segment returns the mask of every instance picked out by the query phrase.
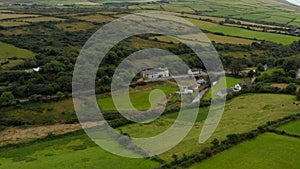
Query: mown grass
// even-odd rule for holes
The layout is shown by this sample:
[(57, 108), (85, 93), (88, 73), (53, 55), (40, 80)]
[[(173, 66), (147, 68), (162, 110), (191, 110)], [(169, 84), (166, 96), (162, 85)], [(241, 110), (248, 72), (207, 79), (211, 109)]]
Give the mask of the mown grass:
[(248, 169), (258, 168), (269, 169), (283, 169), (281, 168), (290, 169), (297, 169), (300, 165), (299, 157), (300, 155), (300, 139), (290, 137), (267, 133), (258, 137), (254, 140), (244, 143), (234, 148), (217, 155), (201, 163), (195, 165), (190, 168), (195, 169), (203, 169), (201, 168), (210, 169), (217, 169), (221, 168), (226, 169), (241, 169), (239, 168)]
[(295, 134), (296, 134), (300, 135), (300, 121), (296, 121), (296, 122), (291, 123), (283, 126), (278, 129), (281, 130), (282, 130), (288, 133)]

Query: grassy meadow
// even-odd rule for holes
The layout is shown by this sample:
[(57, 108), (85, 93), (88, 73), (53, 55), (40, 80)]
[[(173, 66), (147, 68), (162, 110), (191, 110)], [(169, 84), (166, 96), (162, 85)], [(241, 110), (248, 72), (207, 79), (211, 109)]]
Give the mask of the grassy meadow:
[(24, 62), (23, 58), (24, 59), (34, 59), (35, 53), (32, 52), (28, 50), (19, 48), (12, 45), (6, 43), (0, 42), (0, 64), (1, 62), (5, 62), (9, 59), (12, 59), (7, 63), (2, 65), (2, 68), (5, 69), (15, 66)]
[(300, 139), (268, 133), (266, 133), (251, 141), (243, 143), (231, 149), (221, 153), (209, 159), (202, 162), (191, 167), (193, 169), (217, 169), (221, 168), (226, 169), (241, 169), (239, 168), (248, 169), (258, 168), (269, 169), (283, 169), (281, 168), (290, 169), (297, 169), (300, 165), (299, 157), (300, 155)]
[(137, 166), (141, 168), (151, 168), (158, 167), (160, 163), (149, 160), (141, 159), (129, 159), (124, 160), (124, 158), (112, 154), (102, 149), (89, 139), (89, 137), (82, 132), (78, 133), (79, 134), (69, 134), (69, 136), (65, 136), (60, 138), (54, 139), (33, 144), (28, 144), (27, 146), (23, 146), (19, 148), (4, 148), (0, 153), (0, 169), (23, 168), (40, 168), (49, 169), (58, 168), (63, 169), (86, 168), (96, 168), (94, 169), (103, 168), (112, 168), (112, 163), (114, 168), (118, 168), (131, 169)]
[[(151, 106), (150, 102), (149, 101), (149, 97), (152, 90), (157, 89), (158, 89), (164, 92), (166, 96), (170, 94), (175, 94), (175, 92), (179, 91), (178, 87), (164, 84), (165, 85), (163, 85), (153, 88), (137, 91), (131, 92), (129, 95), (132, 104), (136, 109), (141, 110), (148, 110)], [(98, 103), (101, 109), (101, 110), (105, 111), (112, 110), (116, 110), (116, 108), (111, 97), (105, 97), (98, 99)], [(123, 104), (122, 103), (120, 108), (119, 106), (119, 109), (124, 110), (130, 110), (127, 104), (126, 103), (128, 102), (123, 101), (126, 102)], [(160, 103), (163, 98), (158, 97), (154, 97), (156, 98), (153, 98), (154, 103), (157, 105)], [(118, 99), (123, 100), (127, 100), (127, 96), (126, 98), (125, 95), (117, 95)]]
[[(233, 99), (226, 104), (224, 113), (222, 119), (212, 137), (203, 144), (199, 144), (198, 141), (201, 130), (208, 112), (208, 108), (200, 108), (196, 123), (188, 135), (175, 147), (169, 151), (159, 156), (167, 161), (171, 161), (174, 158), (170, 157), (175, 154), (179, 157), (183, 157), (183, 154), (189, 155), (198, 151), (205, 147), (210, 146), (210, 142), (215, 138), (220, 140), (224, 140), (228, 134), (236, 133), (236, 134), (250, 131), (261, 125), (265, 124), (267, 121), (271, 121), (294, 113), (298, 111), (298, 107), (292, 103), (296, 100), (294, 96), (285, 95), (263, 94), (248, 94), (250, 95), (241, 96)], [(143, 124), (131, 124), (119, 128), (123, 132), (135, 137), (147, 137), (154, 136), (164, 131), (172, 125), (178, 115), (174, 113), (172, 114), (168, 114), (151, 123), (142, 125)]]
[(227, 88), (231, 88), (236, 86), (234, 85), (241, 83), (242, 81), (243, 80), (239, 78), (227, 77), (225, 78), (221, 78), (218, 83), (214, 86), (213, 85), (213, 90), (210, 89), (206, 94), (204, 97), (204, 99), (208, 99), (207, 100), (211, 98), (212, 96), (216, 96), (217, 92), (221, 90), (224, 90), (224, 88), (222, 88), (221, 84), (225, 83), (226, 80), (226, 82)]
[(288, 133), (300, 135), (300, 121), (296, 121), (296, 122), (291, 123), (283, 126), (277, 129), (282, 130)]

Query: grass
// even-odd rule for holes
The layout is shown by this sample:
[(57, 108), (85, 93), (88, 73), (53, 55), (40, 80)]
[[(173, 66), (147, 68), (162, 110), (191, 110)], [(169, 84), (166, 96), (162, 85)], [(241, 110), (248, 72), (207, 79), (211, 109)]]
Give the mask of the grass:
[(77, 32), (81, 30), (86, 30), (94, 27), (96, 26), (91, 23), (83, 22), (76, 22), (74, 23), (62, 23), (56, 24), (56, 27), (65, 31), (72, 32)]
[(220, 168), (229, 169), (241, 169), (239, 168), (248, 169), (258, 168), (271, 169), (283, 169), (281, 168), (290, 169), (297, 169), (300, 165), (299, 157), (300, 155), (300, 139), (283, 136), (268, 133), (258, 137), (254, 140), (244, 143), (234, 148), (217, 155), (201, 163), (195, 165), (190, 168), (195, 169), (201, 168), (210, 169), (216, 169)]
[[(103, 168), (111, 168), (113, 163), (115, 168), (136, 168), (137, 165), (140, 168), (154, 168), (159, 166), (159, 164), (150, 160), (140, 159), (124, 159), (111, 154), (94, 145), (85, 134), (75, 134), (66, 136), (52, 140), (38, 143), (30, 144), (16, 148), (12, 148), (0, 149), (0, 162), (1, 168), (55, 168), (99, 168), (99, 164)], [(198, 144), (198, 139), (203, 123), (203, 121), (206, 117), (208, 108), (201, 108), (195, 124), (191, 131), (183, 141), (171, 150), (159, 156), (168, 161), (172, 160), (171, 155), (176, 154), (180, 158), (184, 154), (188, 155), (196, 152), (209, 145), (214, 138), (221, 140), (225, 139), (227, 134), (236, 133), (243, 133), (252, 130), (268, 121), (275, 120), (298, 111), (298, 107), (291, 103), (295, 100), (294, 96), (286, 95), (262, 94), (250, 94), (235, 98), (226, 104), (225, 111), (221, 121), (217, 129), (211, 138), (203, 144)], [(133, 124), (121, 127), (120, 130), (133, 136), (140, 137), (146, 137), (155, 135), (167, 129), (174, 121), (178, 113), (173, 113), (162, 116), (154, 122), (147, 124)], [(72, 102), (60, 102), (52, 105), (54, 106), (59, 105), (60, 109), (54, 110), (57, 111), (67, 106)], [(36, 118), (44, 114), (42, 113), (33, 116)], [(32, 109), (38, 107), (37, 105), (31, 105)]]
[(28, 50), (22, 49), (6, 43), (0, 42), (0, 52), (1, 50), (0, 57), (0, 62), (4, 62), (8, 60), (6, 59), (12, 58), (16, 58), (18, 59), (10, 60), (9, 59), (9, 63), (2, 65), (2, 68), (7, 69), (8, 69), (24, 62), (25, 61), (21, 59), (33, 59), (35, 55), (36, 54)]
[[(199, 136), (204, 122), (203, 121), (206, 117), (208, 109), (206, 108), (200, 108), (197, 120), (192, 129), (182, 142), (172, 149), (159, 156), (168, 162), (172, 160), (172, 155), (175, 154), (179, 157), (183, 157), (183, 154), (189, 155), (198, 151), (205, 147), (210, 146), (210, 142), (215, 138), (220, 140), (224, 140), (228, 134), (237, 133), (243, 133), (254, 129), (261, 125), (265, 124), (268, 121), (275, 120), (294, 113), (298, 111), (298, 107), (292, 103), (296, 100), (294, 96), (286, 95), (262, 94), (250, 94), (235, 98), (227, 103), (225, 109), (222, 119), (212, 137), (203, 144), (198, 143)], [(149, 137), (154, 136), (166, 130), (170, 126), (172, 125), (178, 113), (173, 113), (161, 117), (154, 122), (142, 125), (140, 124), (132, 124), (120, 128), (123, 132), (127, 133), (131, 136), (140, 137)]]
[(295, 134), (296, 134), (300, 135), (300, 121), (296, 121), (296, 122), (291, 123), (283, 126), (278, 129), (281, 130), (282, 130), (288, 133)]
[(6, 43), (0, 42), (0, 48), (1, 52), (0, 55), (0, 59), (7, 59), (12, 57), (23, 58), (32, 58), (36, 55), (34, 53), (28, 50), (22, 49)]
[(213, 90), (209, 90), (207, 94), (205, 95), (204, 99), (210, 99), (211, 97), (216, 95), (216, 93), (220, 90), (222, 90), (225, 89), (221, 87), (223, 86), (219, 85), (225, 82), (226, 79), (226, 82), (227, 88), (231, 88), (235, 86), (237, 84), (241, 83), (242, 81), (242, 79), (230, 77), (225, 77), (227, 78), (221, 78), (219, 82), (213, 87)]
[(62, 169), (85, 168), (99, 168), (100, 165), (102, 169), (103, 168), (119, 168), (130, 169), (139, 166), (139, 168), (151, 168), (158, 167), (159, 163), (150, 160), (140, 159), (129, 159), (124, 160), (124, 158), (117, 156), (105, 151), (99, 147), (94, 144), (86, 135), (81, 133), (82, 134), (73, 134), (73, 135), (48, 141), (37, 143), (21, 147), (22, 148), (7, 148), (0, 152), (0, 166), (2, 169), (19, 168), (43, 168), (47, 169), (58, 168)]
[(64, 21), (65, 19), (53, 17), (48, 17), (44, 16), (46, 17), (38, 17), (32, 18), (20, 19), (20, 21), (32, 23), (38, 22), (42, 22), (57, 21)]
[[(149, 101), (149, 96), (152, 90), (157, 89), (161, 90), (165, 93), (166, 97), (168, 94), (173, 94), (177, 91), (179, 91), (179, 89), (177, 87), (169, 85), (162, 85), (151, 89), (147, 89), (139, 91), (131, 92), (130, 94), (130, 98), (133, 105), (136, 109), (141, 110), (148, 110), (151, 106), (150, 102)], [(116, 108), (111, 97), (107, 97), (105, 98), (101, 98), (98, 100), (101, 110), (105, 111), (108, 110), (116, 110)], [(121, 105), (121, 107), (119, 107), (119, 109), (124, 110), (130, 110), (130, 107), (126, 104), (127, 97), (126, 99), (125, 95), (117, 95), (118, 99), (123, 100), (124, 100)], [(152, 101), (157, 105), (160, 103), (163, 98), (159, 97), (154, 97)]]
[(58, 102), (42, 103), (32, 103), (20, 106), (16, 108), (15, 107), (3, 108), (1, 110), (1, 115), (0, 119), (2, 122), (6, 122), (19, 121), (25, 124), (44, 125), (60, 123), (65, 123), (73, 119), (77, 119), (76, 115), (74, 111), (73, 103), (72, 99), (66, 99)]
[[(227, 36), (222, 36), (209, 33), (207, 33), (206, 36), (207, 36), (209, 40), (214, 41), (218, 43), (222, 43), (239, 44), (251, 44), (256, 41), (247, 39), (233, 37)], [(172, 42), (177, 44), (179, 41), (170, 37), (166, 36), (153, 36), (155, 37), (151, 37), (152, 40), (156, 38), (159, 41), (168, 43)]]
[(132, 37), (134, 38), (131, 38), (131, 42), (133, 47), (138, 49), (145, 48), (156, 48), (154, 47), (161, 48), (165, 48), (173, 46), (173, 44), (169, 44), (164, 42), (160, 42), (152, 41), (147, 40), (136, 37)]
[(278, 43), (287, 44), (289, 44), (300, 39), (299, 37), (287, 35), (277, 34), (276, 33), (262, 32), (250, 30), (245, 29), (236, 27), (220, 25), (214, 23), (193, 19), (189, 18), (187, 20), (193, 23), (193, 24), (201, 29), (215, 33), (223, 33), (224, 35), (238, 37), (250, 39), (263, 40), (270, 41)]
[(40, 15), (26, 14), (3, 14), (3, 12), (0, 16), (0, 20), (5, 19), (19, 18), (32, 17), (37, 17)]
[(218, 43), (223, 43), (238, 44), (252, 44), (254, 42), (258, 42), (254, 40), (252, 40), (241, 38), (226, 36), (222, 36), (209, 33), (207, 34), (206, 34), (208, 38), (212, 41), (214, 41)]
[(89, 15), (87, 16), (73, 17), (80, 20), (91, 22), (102, 23), (113, 21), (116, 18), (113, 18), (108, 16), (102, 15), (96, 14), (98, 15)]
[(25, 22), (11, 21), (1, 21), (0, 24), (0, 26), (7, 27), (11, 27), (20, 26), (27, 25), (29, 24)]

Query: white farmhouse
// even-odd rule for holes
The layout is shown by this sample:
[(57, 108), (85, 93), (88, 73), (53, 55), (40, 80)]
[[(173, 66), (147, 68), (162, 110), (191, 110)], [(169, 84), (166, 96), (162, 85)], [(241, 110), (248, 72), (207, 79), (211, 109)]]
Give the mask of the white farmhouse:
[(158, 68), (149, 69), (142, 71), (140, 75), (142, 78), (146, 78), (150, 79), (157, 78), (169, 77), (170, 75), (168, 68), (160, 68), (162, 67)]

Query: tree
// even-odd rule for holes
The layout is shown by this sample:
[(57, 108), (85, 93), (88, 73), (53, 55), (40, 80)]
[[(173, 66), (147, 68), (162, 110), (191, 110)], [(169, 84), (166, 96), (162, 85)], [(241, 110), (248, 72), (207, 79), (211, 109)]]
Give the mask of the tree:
[(297, 100), (300, 101), (300, 90), (298, 90), (296, 94)]
[(248, 77), (253, 78), (255, 73), (253, 70), (250, 70), (248, 73)]
[(297, 85), (293, 83), (289, 84), (286, 88), (285, 91), (290, 94), (294, 94), (295, 93), (297, 89)]
[(264, 67), (260, 62), (257, 66), (257, 71), (259, 72), (263, 72), (264, 71)]
[(13, 96), (12, 92), (6, 92), (2, 93), (2, 94), (0, 98), (0, 104), (4, 106), (11, 105), (14, 103), (14, 98), (15, 100), (14, 94)]
[(240, 71), (243, 69), (243, 65), (237, 60), (235, 60), (229, 65), (231, 66), (229, 66), (231, 70), (233, 75), (236, 76), (238, 76)]

